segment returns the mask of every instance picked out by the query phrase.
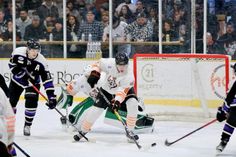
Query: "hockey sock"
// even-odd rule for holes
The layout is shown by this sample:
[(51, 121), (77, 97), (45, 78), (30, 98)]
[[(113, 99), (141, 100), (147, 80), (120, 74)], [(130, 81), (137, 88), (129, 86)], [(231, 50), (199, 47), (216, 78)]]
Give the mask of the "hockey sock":
[(25, 111), (25, 125), (30, 126), (32, 125), (32, 122), (36, 113), (36, 108), (26, 108)]
[(86, 116), (84, 121), (82, 122), (82, 126), (81, 131), (85, 133), (89, 132), (91, 128), (94, 123), (99, 117), (103, 112), (104, 110), (103, 108), (99, 108), (99, 107), (92, 106), (90, 110), (88, 112), (87, 116)]
[(126, 103), (127, 107), (127, 114), (126, 123), (128, 128), (132, 130), (134, 129), (137, 119), (138, 107), (138, 103), (136, 99), (132, 98), (128, 99)]

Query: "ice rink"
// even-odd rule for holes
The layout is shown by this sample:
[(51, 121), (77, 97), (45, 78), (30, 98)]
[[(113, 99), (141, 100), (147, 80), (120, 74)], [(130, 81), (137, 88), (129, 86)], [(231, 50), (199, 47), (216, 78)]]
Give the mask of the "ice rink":
[[(148, 134), (140, 134), (140, 143), (142, 146), (157, 142), (157, 146), (145, 151), (141, 151), (132, 143), (127, 143), (125, 135), (123, 130), (107, 125), (103, 123), (103, 117), (100, 118), (93, 127), (92, 132), (86, 135), (89, 139), (96, 139), (96, 143), (88, 142), (79, 142), (75, 143), (72, 138), (75, 133), (69, 131), (65, 131), (62, 127), (59, 120), (60, 116), (55, 110), (48, 110), (41, 101), (31, 130), (31, 136), (27, 137), (23, 136), (24, 114), (24, 103), (23, 101), (18, 104), (17, 108), (16, 135), (15, 142), (27, 152), (32, 157), (90, 157), (94, 156), (99, 157), (156, 157), (156, 156), (163, 157), (211, 157), (216, 156), (215, 147), (219, 144), (223, 123), (215, 123), (203, 129), (180, 141), (169, 147), (165, 146), (164, 142), (167, 137), (169, 141), (173, 141), (192, 131), (205, 124), (202, 122), (155, 121), (155, 129), (154, 133)], [(217, 156), (236, 157), (236, 137), (233, 135), (224, 152)], [(18, 157), (25, 157), (18, 149), (17, 151)], [(147, 105), (147, 111), (151, 106), (152, 110), (156, 107), (152, 105)]]

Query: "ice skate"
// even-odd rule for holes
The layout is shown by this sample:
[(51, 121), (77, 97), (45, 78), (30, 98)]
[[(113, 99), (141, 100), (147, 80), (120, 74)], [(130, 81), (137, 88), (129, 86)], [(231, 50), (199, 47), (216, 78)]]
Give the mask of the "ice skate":
[(127, 140), (129, 143), (134, 143), (134, 138), (138, 143), (139, 136), (133, 133), (134, 132), (129, 132), (129, 134), (126, 134)]
[(84, 137), (80, 134), (86, 135), (84, 134), (87, 134), (81, 131), (79, 131), (79, 133), (75, 135), (73, 136), (75, 137), (73, 137), (75, 141), (80, 141), (82, 137), (83, 138)]
[(22, 132), (24, 132), (24, 136), (30, 136), (30, 126), (25, 125), (24, 127), (24, 131)]
[(220, 143), (216, 148), (217, 153), (221, 153), (225, 148), (227, 144), (227, 141), (221, 141)]
[(16, 151), (14, 147), (13, 146), (9, 152), (12, 157), (17, 157), (17, 155)]

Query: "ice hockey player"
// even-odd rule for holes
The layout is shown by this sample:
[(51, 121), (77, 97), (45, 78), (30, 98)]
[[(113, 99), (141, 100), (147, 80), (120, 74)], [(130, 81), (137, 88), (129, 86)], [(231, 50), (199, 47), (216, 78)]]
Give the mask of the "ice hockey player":
[[(225, 120), (226, 120), (221, 136), (221, 140), (220, 144), (216, 147), (217, 152), (222, 152), (225, 148), (230, 139), (230, 138), (233, 133), (236, 126), (236, 97), (235, 99), (236, 91), (236, 81), (235, 81), (227, 94), (227, 95), (224, 101), (223, 105), (218, 108), (218, 111), (216, 116), (218, 121), (221, 122)], [(234, 67), (235, 73), (236, 71), (236, 65), (235, 63)]]
[[(65, 117), (61, 117), (61, 121), (62, 125), (67, 125), (67, 127), (71, 125), (75, 126), (79, 129), (75, 131), (81, 130), (81, 127), (82, 123), (90, 109), (93, 105), (96, 100), (96, 97), (98, 93), (97, 87), (101, 87), (103, 83), (105, 78), (105, 74), (103, 73), (102, 72), (101, 77), (98, 82), (95, 80), (97, 83), (95, 88), (91, 88), (91, 87), (87, 80), (92, 70), (92, 65), (87, 65), (89, 66), (84, 67), (82, 75), (68, 84), (66, 87), (64, 86), (61, 87), (61, 93), (57, 101), (57, 108), (59, 109), (63, 109), (67, 110), (66, 113), (68, 113), (68, 107), (73, 106), (73, 108), (69, 114)], [(145, 110), (145, 106), (141, 98), (140, 99), (139, 97), (137, 102), (139, 111), (138, 114), (135, 129), (134, 127), (134, 132), (145, 133), (149, 133), (153, 131), (154, 129), (154, 118), (151, 117), (146, 114), (144, 110)], [(115, 115), (109, 107), (105, 111), (104, 123), (113, 126), (120, 128), (123, 128), (122, 124), (119, 122)], [(88, 97), (78, 104), (72, 106), (73, 101), (73, 96), (77, 94), (77, 93), (81, 92), (90, 97)], [(122, 105), (120, 109), (119, 107), (118, 113), (119, 112), (121, 117), (126, 121), (127, 111), (126, 105)], [(74, 128), (73, 126), (72, 129)]]
[[(117, 110), (125, 105), (127, 109), (127, 117), (126, 122), (127, 126), (130, 130), (134, 129), (136, 123), (138, 110), (138, 104), (136, 95), (133, 87), (134, 83), (134, 79), (133, 72), (128, 66), (129, 59), (125, 53), (119, 53), (113, 58), (102, 58), (96, 63), (92, 65), (92, 70), (87, 80), (92, 89), (94, 87), (100, 78), (100, 75), (103, 71), (106, 75), (105, 81), (102, 85), (100, 89), (106, 97), (111, 103), (108, 104), (100, 92), (97, 93), (96, 99), (94, 104), (88, 112), (85, 119), (82, 123), (80, 134), (75, 135), (74, 138), (77, 142), (82, 138), (81, 134), (85, 134), (89, 132), (91, 128), (94, 123), (108, 106), (113, 110)], [(134, 134), (127, 135), (128, 141), (132, 142), (134, 137), (138, 141), (138, 136)]]
[[(0, 152), (1, 156), (5, 157), (9, 157), (12, 155), (16, 155), (15, 150), (12, 146), (14, 140), (15, 130), (15, 115), (7, 97), (1, 88), (0, 89)], [(13, 150), (14, 152), (14, 153), (12, 152)]]
[(52, 78), (48, 69), (48, 65), (44, 56), (40, 53), (41, 49), (40, 43), (35, 40), (31, 39), (27, 41), (27, 47), (19, 47), (14, 50), (12, 54), (10, 59), (9, 66), (13, 76), (10, 82), (9, 89), (9, 100), (16, 114), (16, 107), (20, 96), (25, 88), (25, 121), (24, 128), (23, 132), (25, 136), (30, 136), (30, 130), (36, 111), (38, 104), (38, 99), (39, 95), (34, 89), (31, 85), (31, 83), (39, 89), (40, 89), (40, 80), (42, 80), (43, 85), (45, 89), (48, 98), (48, 102), (46, 105), (51, 109), (55, 108), (56, 104), (56, 96), (54, 93), (54, 87)]

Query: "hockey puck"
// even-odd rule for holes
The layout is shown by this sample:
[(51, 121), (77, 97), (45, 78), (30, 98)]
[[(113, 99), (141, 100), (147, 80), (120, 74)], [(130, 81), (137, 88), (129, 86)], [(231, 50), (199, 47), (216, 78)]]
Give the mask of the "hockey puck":
[(151, 146), (153, 147), (157, 145), (156, 143), (152, 143)]

